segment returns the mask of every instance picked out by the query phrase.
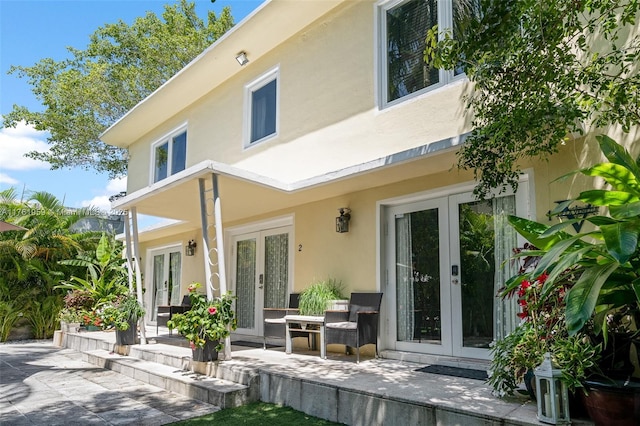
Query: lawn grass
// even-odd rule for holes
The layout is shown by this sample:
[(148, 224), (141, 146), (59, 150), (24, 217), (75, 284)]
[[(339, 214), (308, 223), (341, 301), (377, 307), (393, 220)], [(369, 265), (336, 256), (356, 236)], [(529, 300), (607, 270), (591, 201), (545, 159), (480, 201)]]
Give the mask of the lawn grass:
[(339, 425), (339, 424), (314, 417), (288, 407), (284, 407), (273, 404), (261, 402), (257, 402), (238, 407), (225, 409), (203, 416), (170, 424), (179, 426), (212, 425), (237, 426), (238, 425), (258, 425), (281, 426), (301, 425), (324, 426)]

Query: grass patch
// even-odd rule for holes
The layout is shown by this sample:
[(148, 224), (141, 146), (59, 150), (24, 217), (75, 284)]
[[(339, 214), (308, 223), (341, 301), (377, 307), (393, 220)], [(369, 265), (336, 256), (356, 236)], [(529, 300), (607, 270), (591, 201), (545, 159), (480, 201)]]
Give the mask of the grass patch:
[(234, 408), (229, 408), (203, 416), (174, 423), (170, 425), (189, 426), (218, 424), (226, 426), (251, 425), (287, 426), (296, 425), (326, 426), (339, 425), (339, 424), (314, 417), (288, 407), (283, 407), (278, 405), (261, 402), (256, 402)]

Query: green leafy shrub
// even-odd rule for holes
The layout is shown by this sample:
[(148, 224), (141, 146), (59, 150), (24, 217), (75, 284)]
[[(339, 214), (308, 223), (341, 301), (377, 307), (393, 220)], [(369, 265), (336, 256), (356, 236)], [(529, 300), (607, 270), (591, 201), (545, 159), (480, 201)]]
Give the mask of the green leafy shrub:
[(331, 278), (315, 282), (301, 293), (300, 297), (299, 306), (300, 314), (305, 315), (324, 315), (324, 313), (327, 309), (328, 303), (331, 300), (345, 299), (342, 293), (342, 283), (334, 279)]

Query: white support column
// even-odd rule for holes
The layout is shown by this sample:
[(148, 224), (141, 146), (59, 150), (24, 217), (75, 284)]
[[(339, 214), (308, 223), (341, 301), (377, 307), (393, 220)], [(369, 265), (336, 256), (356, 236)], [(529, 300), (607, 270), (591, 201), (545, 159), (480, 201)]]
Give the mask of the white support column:
[(133, 276), (134, 268), (132, 261), (131, 247), (132, 247), (129, 211), (127, 210), (125, 213), (125, 252), (127, 264), (128, 280), (129, 288), (129, 292), (133, 292), (134, 280)]
[(221, 295), (227, 292), (226, 272), (225, 263), (225, 256), (223, 240), (223, 231), (221, 211), (221, 205), (220, 196), (218, 188), (218, 178), (216, 174), (212, 174), (212, 184), (213, 190), (215, 225), (217, 249), (218, 261), (218, 271), (220, 290)]
[[(212, 172), (211, 177), (211, 188), (207, 189), (206, 178), (200, 178), (199, 183), (201, 210), (201, 214), (203, 245), (203, 251), (205, 259), (205, 274), (207, 297), (210, 301), (213, 297), (213, 291), (215, 288), (213, 281), (214, 277), (217, 277), (219, 294), (222, 295), (227, 292), (228, 287), (226, 280), (223, 233), (220, 196), (218, 188), (218, 178), (216, 174)], [(231, 342), (230, 337), (226, 337), (224, 344), (224, 360), (231, 359)]]
[[(135, 271), (137, 298), (139, 303), (143, 304), (142, 282), (140, 260), (139, 246), (138, 233), (137, 210), (134, 206), (130, 210), (131, 214), (133, 233), (133, 262), (135, 267)], [(141, 344), (146, 344), (145, 318), (144, 317), (139, 320), (141, 339)]]

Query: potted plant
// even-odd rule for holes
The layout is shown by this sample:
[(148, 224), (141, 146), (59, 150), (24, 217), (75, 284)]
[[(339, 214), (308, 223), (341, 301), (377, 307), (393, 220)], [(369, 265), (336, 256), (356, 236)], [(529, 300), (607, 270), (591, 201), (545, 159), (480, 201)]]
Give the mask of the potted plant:
[(95, 302), (91, 294), (83, 290), (76, 289), (68, 292), (64, 298), (64, 308), (59, 312), (58, 317), (61, 323), (61, 330), (66, 332), (71, 331), (77, 331), (84, 322), (83, 312), (92, 310)]
[(81, 324), (83, 328), (87, 331), (98, 331), (102, 329), (103, 324), (102, 319), (100, 315), (96, 310), (92, 309), (88, 309), (80, 311), (81, 320)]
[(333, 308), (334, 301), (339, 301), (345, 299), (342, 293), (342, 285), (340, 281), (330, 278), (323, 280), (317, 281), (312, 284), (300, 294), (299, 309), (301, 315), (323, 315), (326, 310)]
[(61, 324), (61, 330), (64, 332), (75, 332), (79, 329), (81, 321), (81, 315), (78, 309), (65, 307), (59, 311), (58, 318)]
[(144, 316), (145, 312), (144, 308), (138, 301), (134, 293), (119, 296), (115, 301), (105, 304), (101, 309), (100, 314), (105, 326), (114, 327), (116, 331), (116, 344), (121, 345), (131, 345), (137, 343), (137, 321)]
[[(605, 411), (618, 404), (621, 394), (627, 395), (626, 406), (614, 414), (621, 425), (624, 414), (629, 416), (631, 422), (640, 415), (640, 394), (638, 379), (640, 368), (640, 344), (638, 326), (640, 322), (640, 247), (638, 243), (640, 234), (640, 159), (634, 160), (626, 150), (606, 136), (598, 136), (598, 143), (608, 161), (580, 170), (584, 175), (602, 178), (613, 189), (595, 189), (582, 192), (576, 200), (608, 209), (608, 214), (568, 220), (551, 227), (525, 219), (513, 217), (509, 220), (517, 231), (538, 249), (520, 255), (536, 256), (540, 259), (529, 273), (513, 277), (507, 283), (503, 294), (514, 293), (526, 277), (546, 275), (540, 291), (540, 300), (545, 302), (569, 283), (564, 300), (564, 321), (567, 337), (583, 336), (580, 342), (588, 340), (591, 345), (601, 347), (601, 354), (594, 366), (585, 370), (583, 379), (576, 376), (589, 391), (586, 398), (600, 394), (603, 389), (610, 388), (616, 403), (610, 401), (602, 404)], [(565, 232), (563, 228), (584, 219), (593, 225), (593, 229), (575, 235)], [(585, 399), (589, 415), (596, 420), (598, 408)], [(560, 212), (572, 202), (559, 204), (554, 213)], [(596, 421), (611, 421), (610, 417)]]
[(224, 340), (236, 326), (235, 312), (233, 310), (233, 301), (235, 297), (229, 292), (212, 300), (207, 300), (206, 296), (198, 292), (199, 283), (193, 283), (188, 288), (189, 295), (191, 302), (191, 309), (183, 313), (174, 315), (167, 323), (168, 329), (175, 329), (188, 340), (193, 353), (193, 361), (205, 362), (217, 360), (218, 354), (224, 347)]

